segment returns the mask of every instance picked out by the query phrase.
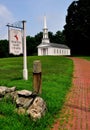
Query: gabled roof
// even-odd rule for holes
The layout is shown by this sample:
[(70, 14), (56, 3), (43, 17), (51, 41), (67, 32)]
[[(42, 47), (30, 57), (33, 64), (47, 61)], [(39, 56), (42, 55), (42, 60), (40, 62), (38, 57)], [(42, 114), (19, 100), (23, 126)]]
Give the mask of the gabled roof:
[(63, 44), (50, 43), (42, 43), (40, 44), (36, 47), (41, 47), (39, 48), (46, 47), (54, 47), (59, 48), (70, 49), (67, 45)]

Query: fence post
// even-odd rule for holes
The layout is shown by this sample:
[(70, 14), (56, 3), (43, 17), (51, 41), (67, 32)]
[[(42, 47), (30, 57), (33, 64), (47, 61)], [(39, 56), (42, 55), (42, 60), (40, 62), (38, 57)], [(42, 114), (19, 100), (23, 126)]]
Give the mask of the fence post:
[(41, 67), (41, 62), (38, 60), (37, 60), (33, 62), (33, 88), (35, 92), (41, 94), (41, 90), (42, 92), (41, 88), (42, 78), (41, 80), (42, 76)]

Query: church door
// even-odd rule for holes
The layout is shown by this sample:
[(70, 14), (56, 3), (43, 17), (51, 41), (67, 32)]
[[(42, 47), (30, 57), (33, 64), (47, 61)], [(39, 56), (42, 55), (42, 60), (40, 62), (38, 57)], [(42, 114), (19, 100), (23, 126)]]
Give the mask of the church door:
[(46, 55), (46, 48), (43, 48), (43, 55)]

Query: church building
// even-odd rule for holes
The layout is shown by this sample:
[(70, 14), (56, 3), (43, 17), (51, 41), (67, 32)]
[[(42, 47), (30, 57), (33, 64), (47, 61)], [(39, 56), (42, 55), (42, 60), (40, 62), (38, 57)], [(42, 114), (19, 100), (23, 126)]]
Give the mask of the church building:
[(70, 48), (66, 45), (62, 44), (50, 43), (50, 41), (48, 35), (48, 30), (46, 22), (46, 16), (44, 16), (44, 25), (43, 32), (43, 36), (41, 44), (37, 46), (38, 50), (38, 56), (49, 55), (57, 55), (55, 56), (60, 55), (66, 56), (70, 55)]

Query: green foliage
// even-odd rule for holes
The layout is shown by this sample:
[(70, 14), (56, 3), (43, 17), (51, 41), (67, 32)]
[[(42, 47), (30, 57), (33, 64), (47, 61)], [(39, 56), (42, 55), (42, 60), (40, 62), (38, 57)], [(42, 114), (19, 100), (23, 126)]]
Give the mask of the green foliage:
[(83, 57), (86, 59), (90, 61), (90, 57)]
[(90, 56), (86, 57), (88, 56), (82, 56), (84, 57), (79, 57), (90, 61)]
[(73, 55), (88, 55), (89, 57), (90, 53), (89, 48), (90, 38), (89, 33), (90, 35), (90, 1), (88, 0), (80, 0), (76, 1), (73, 1), (69, 7), (68, 8), (67, 16), (66, 17), (66, 25), (64, 26), (65, 30), (64, 28), (64, 33), (66, 37), (67, 44), (71, 49)]
[(58, 30), (54, 36), (54, 38), (53, 42), (55, 43), (62, 44), (66, 44), (65, 41), (65, 37), (63, 33), (64, 32), (59, 31)]
[(12, 86), (16, 86), (18, 90), (24, 89), (31, 90), (33, 89), (32, 85), (33, 73), (32, 75), (33, 69), (33, 61), (38, 60), (40, 60), (42, 65), (42, 92), (41, 97), (46, 101), (47, 107), (47, 111), (45, 116), (35, 122), (26, 115), (18, 115), (15, 111), (15, 104), (12, 104), (12, 102), (10, 98), (8, 102), (6, 99), (1, 100), (0, 103), (0, 129), (3, 130), (18, 130), (16, 129), (23, 130), (48, 130), (51, 126), (53, 123), (55, 118), (57, 118), (60, 110), (61, 110), (67, 93), (68, 92), (71, 85), (72, 76), (73, 66), (72, 60), (64, 57), (54, 56), (40, 56), (42, 57), (36, 56), (31, 56), (33, 57), (28, 57), (28, 65), (29, 79), (26, 81), (22, 79), (22, 71), (23, 67), (22, 57), (6, 58), (0, 59), (0, 86), (3, 85), (11, 87)]
[(35, 38), (33, 37), (27, 36), (26, 40), (27, 46), (27, 53), (28, 57), (29, 55), (33, 55), (37, 53), (37, 43)]
[(9, 50), (8, 41), (6, 40), (0, 40), (0, 57), (8, 57), (9, 55)]

